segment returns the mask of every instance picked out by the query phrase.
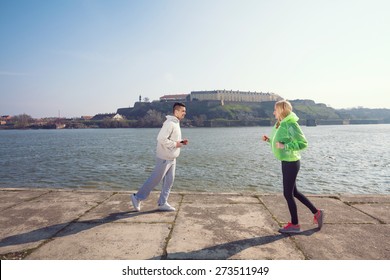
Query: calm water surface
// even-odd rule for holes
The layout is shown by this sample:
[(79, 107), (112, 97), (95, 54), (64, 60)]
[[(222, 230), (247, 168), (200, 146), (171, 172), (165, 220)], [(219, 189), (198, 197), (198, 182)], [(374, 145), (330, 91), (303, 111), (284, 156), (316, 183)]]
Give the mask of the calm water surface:
[[(87, 188), (113, 190), (136, 190), (150, 174), (154, 166), (156, 139), (159, 129), (82, 129), (80, 130), (22, 130), (0, 131), (0, 187), (75, 188)], [(191, 141), (182, 151), (178, 161), (174, 190), (182, 191), (237, 192), (260, 192), (273, 193), (282, 191), (280, 163), (273, 157), (269, 145), (260, 140), (263, 134), (269, 134), (271, 127), (243, 127), (241, 128), (182, 128), (182, 135)], [(298, 176), (298, 186), (302, 192), (317, 194), (336, 194), (341, 193), (364, 194), (390, 194), (390, 125), (351, 125), (347, 126), (333, 126), (301, 127), (309, 142), (309, 148), (302, 152), (301, 170)]]

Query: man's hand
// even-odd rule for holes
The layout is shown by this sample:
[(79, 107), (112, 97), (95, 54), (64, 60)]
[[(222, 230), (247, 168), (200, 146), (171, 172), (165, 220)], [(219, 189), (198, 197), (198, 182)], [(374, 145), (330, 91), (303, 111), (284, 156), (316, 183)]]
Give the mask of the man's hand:
[(184, 146), (188, 144), (189, 140), (188, 142), (188, 139), (184, 139), (180, 141), (177, 141), (176, 143), (176, 147), (179, 148)]

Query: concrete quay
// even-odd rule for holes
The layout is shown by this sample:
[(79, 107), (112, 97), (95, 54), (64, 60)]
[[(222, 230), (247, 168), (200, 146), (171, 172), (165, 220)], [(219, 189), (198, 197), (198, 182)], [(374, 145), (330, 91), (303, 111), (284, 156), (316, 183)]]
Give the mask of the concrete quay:
[(108, 191), (76, 189), (15, 189), (1, 188), (0, 193), (0, 259), (61, 260), (133, 260), (180, 259), (223, 260), (227, 259), (254, 260), (390, 260), (390, 195), (316, 195), (308, 196), (317, 207), (325, 210), (325, 221), (322, 230), (318, 231), (312, 221), (314, 216), (301, 204), (297, 202), (302, 233), (293, 235), (279, 234), (277, 229), (289, 220), (286, 202), (281, 194), (243, 193), (195, 193), (173, 192), (168, 202), (178, 210), (174, 212), (163, 212), (157, 211), (158, 192), (153, 192), (147, 200), (142, 202), (141, 212), (134, 212), (130, 199), (131, 191)]

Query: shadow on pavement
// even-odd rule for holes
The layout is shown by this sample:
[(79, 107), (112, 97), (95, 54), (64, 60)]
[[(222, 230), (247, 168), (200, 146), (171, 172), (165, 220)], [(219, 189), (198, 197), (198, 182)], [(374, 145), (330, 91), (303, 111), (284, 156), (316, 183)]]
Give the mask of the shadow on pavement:
[[(279, 234), (273, 235), (263, 236), (240, 240), (230, 242), (209, 247), (194, 251), (188, 252), (184, 252), (168, 253), (164, 255), (152, 259), (165, 259), (172, 260), (170, 259), (187, 260), (225, 260), (229, 259), (235, 255), (251, 247), (261, 246), (286, 238), (290, 236), (289, 234)], [(300, 232), (299, 235), (309, 236), (318, 231), (318, 229), (311, 229)]]
[[(103, 218), (98, 219), (94, 219), (83, 221), (78, 221), (78, 219), (65, 223), (58, 224), (52, 225), (34, 230), (24, 233), (17, 234), (10, 236), (4, 238), (0, 240), (0, 247), (23, 244), (45, 240), (55, 237), (62, 237), (78, 233), (101, 225), (107, 223), (113, 222), (122, 219), (135, 217), (137, 216), (159, 212), (158, 210), (151, 210), (149, 211), (141, 212), (129, 211), (113, 213)], [(71, 231), (65, 230), (74, 225), (80, 225), (75, 227)]]

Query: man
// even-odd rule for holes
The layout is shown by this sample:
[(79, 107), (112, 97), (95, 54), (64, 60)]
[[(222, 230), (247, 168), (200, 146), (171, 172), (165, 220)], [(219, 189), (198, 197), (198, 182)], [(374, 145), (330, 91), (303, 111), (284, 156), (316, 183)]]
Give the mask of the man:
[(167, 201), (175, 178), (176, 160), (180, 153), (180, 148), (189, 143), (187, 139), (182, 140), (181, 136), (180, 121), (186, 116), (186, 106), (182, 103), (175, 103), (173, 106), (173, 116), (168, 115), (157, 137), (156, 162), (155, 168), (150, 176), (136, 194), (131, 194), (131, 200), (135, 210), (139, 212), (141, 209), (141, 201), (146, 199), (154, 188), (162, 181), (162, 188), (158, 202), (158, 209), (161, 211), (175, 211), (176, 209), (170, 205)]

